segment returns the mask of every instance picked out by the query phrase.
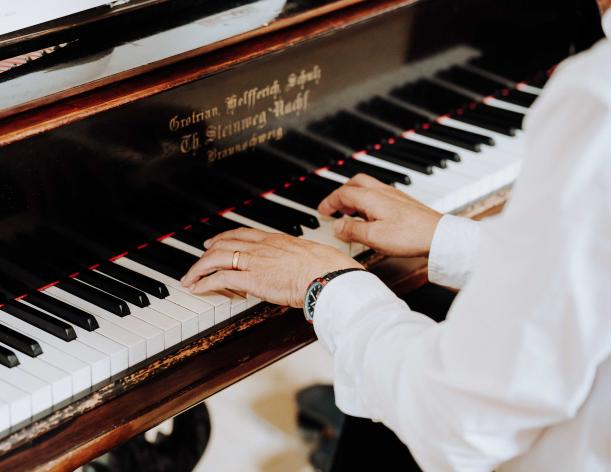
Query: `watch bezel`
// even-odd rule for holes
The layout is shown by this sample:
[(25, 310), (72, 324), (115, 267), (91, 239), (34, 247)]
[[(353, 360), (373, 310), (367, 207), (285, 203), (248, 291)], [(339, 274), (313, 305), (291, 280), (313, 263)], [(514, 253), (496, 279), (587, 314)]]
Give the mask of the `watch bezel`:
[(308, 322), (313, 323), (314, 319), (314, 312), (316, 303), (319, 295), (327, 281), (323, 278), (316, 278), (310, 285), (306, 293), (304, 305), (304, 313), (305, 317)]

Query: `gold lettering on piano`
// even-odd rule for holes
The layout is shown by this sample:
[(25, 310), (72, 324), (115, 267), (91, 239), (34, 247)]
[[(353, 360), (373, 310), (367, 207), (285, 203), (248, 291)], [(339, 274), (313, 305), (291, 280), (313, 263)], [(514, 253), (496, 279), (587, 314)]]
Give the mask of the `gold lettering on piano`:
[(286, 85), (285, 90), (288, 91), (296, 87), (304, 91), (305, 86), (311, 82), (315, 83), (316, 85), (319, 84), (322, 74), (322, 70), (318, 65), (314, 65), (310, 70), (303, 69), (298, 73), (293, 73), (289, 74)]
[(233, 115), (238, 108), (244, 107), (251, 109), (255, 107), (260, 100), (271, 97), (276, 98), (281, 92), (279, 81), (275, 79), (272, 84), (269, 84), (262, 88), (256, 87), (245, 90), (240, 94), (234, 94), (225, 98), (226, 114)]
[(282, 97), (274, 101), (274, 107), (269, 110), (274, 114), (276, 118), (281, 118), (291, 114), (294, 114), (298, 116), (303, 112), (307, 110), (309, 104), (308, 102), (310, 90), (306, 90), (303, 92), (299, 92), (294, 100), (289, 100), (285, 101)]
[(206, 132), (206, 141), (211, 142), (226, 138), (238, 133), (254, 128), (261, 129), (267, 125), (267, 112), (265, 110), (255, 114), (246, 116), (242, 118), (226, 124), (212, 124), (207, 127)]
[(180, 145), (180, 149), (182, 153), (191, 153), (195, 154), (196, 152), (201, 146), (199, 138), (199, 134), (197, 132), (185, 135), (181, 137)]
[(314, 96), (315, 90), (322, 80), (322, 70), (319, 65), (309, 65), (299, 70), (287, 71), (286, 75), (258, 85), (250, 85), (241, 90), (214, 98), (206, 94), (212, 103), (204, 104), (194, 103), (194, 110), (172, 116), (167, 125), (170, 132), (176, 134), (179, 153), (206, 157), (210, 163), (242, 151), (246, 151), (273, 140), (281, 140), (285, 133), (285, 127), (294, 126), (309, 109)]
[(280, 140), (284, 135), (284, 131), (282, 127), (279, 127), (263, 133), (253, 133), (250, 138), (234, 145), (221, 149), (213, 148), (207, 151), (207, 159), (209, 163), (228, 157), (236, 153), (253, 149), (258, 145), (274, 140)]
[(209, 108), (191, 112), (191, 114), (183, 117), (176, 115), (169, 120), (169, 127), (170, 131), (174, 132), (189, 126), (221, 116), (220, 115), (219, 110), (217, 106)]

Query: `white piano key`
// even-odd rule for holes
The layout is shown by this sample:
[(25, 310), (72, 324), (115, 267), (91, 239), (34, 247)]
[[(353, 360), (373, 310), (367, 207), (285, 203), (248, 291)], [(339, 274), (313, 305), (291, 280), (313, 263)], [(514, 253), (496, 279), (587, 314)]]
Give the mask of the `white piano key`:
[(61, 370), (46, 362), (40, 359), (40, 356), (33, 358), (23, 354), (19, 353), (17, 355), (20, 362), (19, 367), (28, 373), (50, 386), (53, 407), (56, 407), (63, 404), (73, 396), (71, 377), (68, 372)]
[(29, 398), (31, 403), (32, 418), (37, 419), (51, 411), (53, 403), (51, 385), (30, 374), (20, 366), (11, 368), (2, 370), (2, 380), (10, 384), (15, 387), (25, 391), (29, 394)]
[[(353, 256), (353, 257), (365, 251), (365, 247), (361, 244), (355, 243), (349, 243), (339, 240), (335, 235), (333, 227), (334, 218), (320, 214), (318, 211), (284, 197), (272, 193), (265, 195), (265, 198), (287, 207), (292, 208), (317, 217), (320, 224), (320, 228), (313, 230), (304, 227), (304, 238), (310, 240), (333, 246), (337, 248), (344, 253)], [(309, 229), (311, 233), (306, 234), (306, 229)]]
[(203, 246), (200, 248), (195, 247), (176, 239), (172, 237), (167, 237), (169, 238), (165, 238), (161, 241), (162, 243), (175, 248), (181, 250), (197, 257), (201, 257), (203, 254)]
[[(73, 325), (79, 342), (89, 349), (83, 351), (84, 356), (80, 359), (87, 360), (92, 366), (92, 379), (105, 378), (102, 372), (106, 372), (107, 368), (106, 364), (102, 365), (97, 353), (102, 354), (103, 358), (109, 365), (110, 375), (114, 376), (128, 369), (129, 365), (129, 351), (127, 347), (119, 343), (104, 335), (105, 330), (90, 332), (83, 329), (77, 326)], [(93, 386), (97, 383), (94, 379)]]
[(131, 312), (131, 315), (157, 328), (163, 332), (163, 346), (165, 350), (179, 343), (181, 339), (181, 327), (179, 322), (163, 313), (154, 309), (149, 306), (144, 308), (138, 307), (126, 301)]
[(482, 101), (487, 105), (502, 109), (516, 112), (524, 114), (528, 113), (529, 109), (525, 107), (503, 100), (501, 97), (497, 98), (493, 97), (487, 97)]
[(521, 82), (516, 85), (516, 89), (525, 92), (535, 95), (540, 95), (543, 91), (544, 90), (540, 88), (532, 85)]
[[(237, 293), (243, 300), (243, 304), (241, 298), (234, 299), (230, 297), (232, 299), (230, 311), (232, 316), (234, 316), (248, 308), (253, 306), (260, 302), (261, 300), (248, 294)], [(176, 249), (180, 250), (200, 258), (204, 253), (203, 249), (198, 248), (171, 237), (162, 240), (161, 242)], [(228, 295), (227, 294), (222, 292), (222, 294)]]
[(413, 139), (424, 143), (433, 145), (439, 148), (457, 152), (461, 158), (461, 162), (456, 164), (457, 171), (466, 173), (476, 178), (485, 178), (489, 182), (488, 186), (488, 193), (512, 182), (515, 178), (514, 166), (515, 160), (508, 157), (507, 153), (498, 152), (495, 146), (482, 146), (481, 152), (473, 152), (448, 143), (442, 142), (436, 139), (419, 135), (413, 136)]
[(137, 307), (126, 302), (130, 309), (130, 314), (122, 317), (114, 314), (100, 307), (81, 298), (67, 292), (65, 293), (71, 295), (70, 299), (74, 304), (79, 303), (81, 308), (114, 324), (146, 340), (146, 358), (151, 357), (163, 351), (164, 349), (164, 334), (162, 330), (152, 324), (142, 320), (138, 317), (133, 315), (131, 308), (137, 309)]
[(516, 136), (512, 137), (470, 124), (448, 117), (440, 117), (437, 121), (441, 124), (455, 128), (480, 134), (491, 137), (496, 141), (495, 149), (499, 152), (506, 153), (516, 159), (520, 159), (524, 153), (523, 145), (524, 139), (524, 133), (518, 132)]
[(51, 287), (44, 292), (82, 309), (86, 311), (96, 318), (100, 327), (97, 331), (115, 341), (127, 347), (129, 351), (128, 358), (130, 367), (146, 359), (147, 349), (147, 339), (136, 334), (115, 322), (108, 320), (116, 315), (104, 313), (104, 310), (90, 303), (56, 287)]
[(10, 369), (4, 366), (0, 366), (0, 400), (8, 406), (9, 414), (9, 420), (10, 426), (14, 429), (23, 425), (32, 417), (31, 395), (24, 390), (14, 386), (11, 384), (2, 380), (5, 372)]
[[(212, 311), (211, 320), (212, 325), (208, 326), (200, 330), (199, 328), (200, 322), (198, 313), (189, 310), (180, 305), (168, 300), (169, 297), (162, 299), (149, 295), (150, 307), (156, 311), (164, 314), (175, 320), (180, 324), (181, 336), (181, 340), (188, 339), (204, 329), (206, 329), (214, 324), (214, 308), (210, 306), (210, 311)], [(166, 286), (169, 292), (170, 288)]]
[(165, 284), (168, 288), (170, 295), (167, 300), (173, 302), (198, 314), (207, 317), (212, 313), (213, 319), (215, 323), (222, 321), (230, 316), (230, 302), (228, 298), (223, 296), (212, 293), (201, 295), (192, 295), (187, 288), (182, 287), (180, 282), (157, 271), (125, 257), (113, 261), (117, 264), (152, 278)]
[[(91, 386), (109, 378), (109, 368), (105, 368), (102, 373), (102, 376), (93, 383), (92, 370), (90, 366), (80, 359), (79, 354), (83, 354), (84, 346), (76, 340), (69, 342), (64, 341), (15, 317), (5, 317), (3, 323), (12, 328), (38, 341), (43, 351), (43, 353), (37, 357), (58, 368), (69, 372), (71, 376), (72, 391), (72, 395), (76, 395), (84, 391), (89, 390)], [(105, 365), (109, 365), (107, 360)]]
[(425, 190), (435, 196), (435, 198), (425, 202), (435, 208), (440, 207), (450, 207), (455, 208), (461, 205), (465, 198), (460, 191), (438, 181), (437, 168), (432, 175), (429, 175), (413, 171), (399, 165), (365, 154), (358, 154), (358, 159), (376, 166), (403, 173), (409, 175), (411, 181), (411, 185), (405, 185), (401, 183), (396, 183), (395, 187), (409, 194), (410, 190), (414, 187)]
[[(209, 310), (210, 315), (206, 318), (204, 315), (200, 315), (166, 299), (151, 299), (151, 308), (170, 317), (179, 322), (181, 330), (181, 340), (185, 340), (214, 325), (214, 315), (212, 306)], [(200, 316), (204, 321), (200, 321)]]

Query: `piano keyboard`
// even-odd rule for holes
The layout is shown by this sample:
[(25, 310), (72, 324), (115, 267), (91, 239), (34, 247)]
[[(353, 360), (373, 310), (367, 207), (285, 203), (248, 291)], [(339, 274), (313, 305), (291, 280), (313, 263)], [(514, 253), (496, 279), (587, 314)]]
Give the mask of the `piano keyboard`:
[[(224, 174), (221, 161), (205, 185), (186, 170), (178, 184), (160, 190), (163, 196), (150, 214), (163, 225), (186, 213), (193, 222), (154, 240), (120, 253), (121, 238), (114, 244), (113, 230), (137, 235), (149, 222), (133, 220), (104, 223), (111, 215), (93, 217), (98, 227), (77, 224), (43, 229), (36, 235), (0, 245), (0, 387), (0, 437), (84, 395), (139, 364), (247, 310), (260, 301), (255, 297), (227, 291), (196, 296), (180, 285), (180, 278), (203, 253), (203, 241), (223, 231), (242, 226), (284, 233), (332, 245), (355, 257), (366, 248), (337, 240), (333, 234), (331, 217), (322, 217), (316, 207), (323, 198), (357, 173), (366, 172), (440, 211), (450, 213), (511, 183), (518, 173), (523, 152), (522, 120), (540, 91), (540, 83), (516, 83), (478, 67), (456, 66), (425, 80), (394, 89), (389, 95), (370, 97), (351, 109), (313, 123), (305, 130), (288, 132), (283, 140), (256, 150), (257, 158), (232, 162), (231, 175)], [(229, 208), (222, 206), (227, 181), (243, 200)], [(190, 211), (199, 206), (207, 210), (208, 217), (198, 220)], [(265, 166), (258, 174), (253, 166)]]

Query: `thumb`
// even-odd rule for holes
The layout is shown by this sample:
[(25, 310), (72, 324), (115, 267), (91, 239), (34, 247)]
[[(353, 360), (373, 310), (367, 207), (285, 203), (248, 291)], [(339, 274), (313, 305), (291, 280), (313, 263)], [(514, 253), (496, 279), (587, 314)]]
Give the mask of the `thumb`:
[(369, 246), (369, 231), (371, 223), (354, 219), (346, 218), (341, 218), (334, 221), (334, 230), (337, 237), (343, 241), (352, 242), (358, 242)]

